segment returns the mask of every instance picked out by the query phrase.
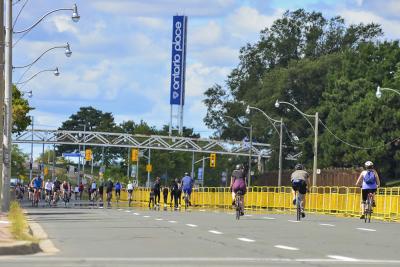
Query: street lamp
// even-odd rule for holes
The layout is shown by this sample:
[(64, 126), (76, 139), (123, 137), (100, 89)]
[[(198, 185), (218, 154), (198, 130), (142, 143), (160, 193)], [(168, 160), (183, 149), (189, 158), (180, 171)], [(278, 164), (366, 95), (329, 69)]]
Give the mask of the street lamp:
[(386, 88), (382, 88), (379, 86), (377, 87), (376, 96), (377, 98), (381, 98), (382, 95), (382, 91), (389, 91), (397, 93), (399, 95), (400, 95), (400, 91), (394, 90), (396, 89)]
[[(287, 102), (276, 100), (275, 105), (276, 108), (279, 108), (280, 104), (284, 104), (288, 105), (292, 107), (304, 117), (314, 131), (314, 152), (313, 173), (313, 186), (317, 186), (317, 161), (318, 141), (318, 129), (319, 119), (318, 112), (315, 113), (315, 115), (306, 114), (300, 110), (294, 105), (288, 102)], [(308, 118), (310, 118), (310, 117), (315, 119), (314, 127)]]
[[(1, 210), (6, 213), (9, 209), (10, 201), (10, 195), (9, 188), (11, 172), (11, 140), (12, 118), (12, 55), (13, 39), (12, 37), (13, 33), (25, 33), (31, 30), (41, 22), (44, 18), (53, 13), (60, 11), (72, 11), (72, 21), (77, 22), (80, 18), (76, 4), (74, 4), (72, 8), (55, 9), (47, 13), (31, 26), (21, 31), (13, 31), (13, 15), (12, 17), (13, 0), (6, 0), (5, 3), (6, 10), (5, 15), (5, 41), (2, 43), (4, 47), (4, 86), (5, 84), (4, 93), (4, 103), (1, 101), (4, 107), (0, 107), (0, 110), (4, 110), (4, 120), (3, 137), (1, 141), (3, 148), (2, 172), (2, 189), (1, 195), (2, 197)], [(58, 69), (55, 73), (57, 77), (59, 74)]]
[(65, 52), (64, 52), (67, 57), (69, 57), (73, 54), (72, 53), (69, 43), (65, 44), (67, 45), (61, 46), (55, 46), (48, 49), (43, 52), (40, 56), (35, 59), (32, 63), (21, 66), (13, 66), (13, 69), (20, 69), (30, 67), (33, 65), (38, 61), (47, 53), (52, 50), (57, 49), (65, 49)]
[(30, 91), (21, 91), (22, 96), (23, 94), (24, 96), (26, 93), (28, 98), (32, 98), (33, 94), (31, 89)]
[[(280, 138), (279, 153), (279, 167), (278, 182), (278, 186), (281, 186), (282, 178), (282, 156), (283, 136), (283, 118), (282, 118), (279, 120), (274, 119), (269, 116), (262, 110), (256, 107), (255, 107), (248, 105), (247, 104), (246, 110), (246, 114), (250, 114), (252, 108), (253, 109), (259, 111), (266, 117), (273, 127), (278, 134)], [(275, 125), (277, 123), (279, 123), (280, 127), (280, 131), (278, 131)]]
[(223, 115), (223, 117), (230, 118), (235, 124), (244, 129), (250, 130), (249, 131), (250, 139), (249, 158), (249, 162), (248, 181), (248, 186), (251, 186), (251, 167), (252, 149), (252, 136), (253, 128), (251, 124), (250, 127), (248, 127), (244, 126), (238, 122), (235, 118), (231, 117), (232, 116)]
[(54, 72), (52, 73), (56, 76), (59, 76), (60, 74), (58, 67), (57, 67), (53, 69), (46, 69), (38, 72), (32, 76), (28, 79), (24, 81), (15, 83), (17, 85), (24, 84), (28, 82), (40, 74), (46, 72)]

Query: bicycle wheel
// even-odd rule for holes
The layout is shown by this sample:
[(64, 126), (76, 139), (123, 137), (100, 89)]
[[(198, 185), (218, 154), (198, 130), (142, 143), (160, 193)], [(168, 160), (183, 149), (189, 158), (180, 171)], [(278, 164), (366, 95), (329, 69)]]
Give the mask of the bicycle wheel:
[(298, 194), (297, 193), (296, 200), (297, 216), (297, 221), (300, 221), (301, 219), (301, 207), (300, 198)]
[(241, 206), (240, 195), (238, 194), (237, 193), (235, 201), (236, 209), (236, 219), (239, 220), (241, 215)]

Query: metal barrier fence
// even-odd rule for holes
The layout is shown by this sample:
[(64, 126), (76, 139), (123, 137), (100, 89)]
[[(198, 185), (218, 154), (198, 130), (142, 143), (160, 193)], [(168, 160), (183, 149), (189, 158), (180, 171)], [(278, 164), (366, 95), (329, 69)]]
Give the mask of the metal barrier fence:
[[(360, 216), (361, 189), (354, 187), (312, 187), (306, 197), (306, 211), (324, 214), (330, 214), (346, 216)], [(292, 203), (291, 187), (249, 187), (245, 197), (245, 209), (260, 210), (294, 212), (294, 207)], [(396, 221), (400, 221), (400, 187), (395, 187), (391, 188), (379, 188), (375, 199), (376, 203), (373, 216), (378, 219)], [(213, 208), (231, 208), (232, 202), (231, 192), (227, 187), (204, 187), (193, 190), (191, 201), (194, 206)], [(147, 205), (149, 198), (150, 188), (135, 188), (133, 195), (133, 201), (142, 205)], [(128, 195), (124, 190), (121, 194), (121, 201), (127, 201)], [(161, 191), (160, 203), (164, 206), (163, 195)], [(170, 191), (168, 197), (168, 206), (170, 203)]]

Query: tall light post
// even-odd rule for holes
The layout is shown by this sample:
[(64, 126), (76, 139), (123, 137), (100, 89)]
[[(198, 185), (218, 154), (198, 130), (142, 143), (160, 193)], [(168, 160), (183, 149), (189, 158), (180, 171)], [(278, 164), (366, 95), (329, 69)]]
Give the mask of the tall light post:
[(14, 84), (17, 85), (26, 84), (27, 83), (33, 79), (40, 74), (46, 72), (53, 72), (54, 76), (58, 77), (60, 74), (58, 67), (56, 67), (52, 69), (45, 69), (40, 71), (36, 73), (26, 80), (25, 81), (17, 82)]
[(388, 88), (383, 88), (379, 86), (378, 85), (376, 92), (376, 96), (377, 98), (381, 98), (382, 94), (382, 91), (389, 91), (394, 92), (399, 95), (400, 95), (400, 91), (394, 89)]
[[(283, 118), (282, 118), (279, 120), (274, 119), (269, 116), (262, 110), (256, 107), (255, 107), (248, 105), (247, 104), (246, 110), (246, 114), (250, 114), (251, 110), (252, 109), (256, 110), (262, 113), (267, 119), (271, 124), (275, 130), (278, 134), (280, 138), (279, 153), (279, 165), (278, 182), (278, 186), (281, 186), (282, 180), (282, 156), (283, 136)], [(279, 123), (280, 127), (280, 130), (278, 131), (275, 125), (277, 123)]]
[[(276, 100), (275, 105), (276, 108), (279, 108), (280, 104), (284, 104), (288, 105), (292, 107), (305, 118), (310, 125), (311, 127), (314, 131), (314, 151), (313, 171), (313, 186), (317, 186), (317, 162), (318, 142), (318, 131), (319, 119), (318, 112), (315, 113), (315, 115), (306, 114), (300, 110), (294, 105), (288, 102)], [(314, 127), (308, 118), (314, 118), (315, 120)]]
[(4, 78), (5, 91), (4, 96), (4, 109), (1, 105), (0, 110), (4, 110), (3, 148), (2, 177), (2, 184), (1, 197), (2, 201), (1, 206), (1, 210), (6, 213), (9, 209), (10, 203), (10, 191), (9, 193), (11, 170), (11, 144), (12, 122), (12, 55), (13, 39), (12, 37), (13, 33), (23, 33), (28, 32), (38, 25), (44, 18), (53, 13), (60, 11), (72, 11), (72, 21), (77, 22), (80, 18), (76, 4), (71, 8), (65, 8), (53, 10), (47, 13), (31, 26), (26, 29), (19, 31), (13, 31), (13, 18), (12, 14), (13, 2), (12, 0), (6, 0), (6, 13), (5, 11), (6, 20), (5, 31), (6, 29), (4, 47), (5, 47)]
[(249, 130), (249, 134), (250, 138), (249, 143), (250, 141), (249, 153), (249, 157), (248, 162), (249, 166), (248, 177), (248, 186), (251, 186), (251, 167), (252, 149), (252, 142), (253, 128), (251, 124), (250, 125), (249, 127), (244, 126), (238, 122), (235, 118), (234, 118), (230, 116), (224, 115), (222, 116), (230, 119), (238, 126), (244, 129), (245, 129)]

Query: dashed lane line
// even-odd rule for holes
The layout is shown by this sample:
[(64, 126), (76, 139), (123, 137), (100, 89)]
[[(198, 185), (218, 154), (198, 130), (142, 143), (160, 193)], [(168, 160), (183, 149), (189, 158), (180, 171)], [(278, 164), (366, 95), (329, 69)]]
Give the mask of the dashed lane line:
[(169, 220), (171, 221), (167, 221), (170, 223), (177, 223), (177, 221)]
[(295, 251), (298, 251), (299, 250), (298, 248), (282, 245), (276, 245), (273, 247), (287, 250)]
[(301, 222), (300, 221), (292, 220), (288, 220), (288, 222), (297, 223)]
[(318, 224), (322, 226), (335, 227), (335, 225), (331, 224), (323, 223)]
[(193, 224), (185, 224), (188, 226), (193, 228), (198, 227), (197, 225)]
[(219, 235), (222, 235), (223, 233), (219, 231), (215, 230), (209, 230), (208, 232)]
[(139, 215), (141, 214), (134, 212), (136, 213), (132, 213), (135, 215)]
[(159, 221), (163, 221), (163, 219), (161, 218), (157, 218), (154, 220)]
[(363, 228), (355, 228), (362, 231), (376, 232), (376, 230), (375, 229)]
[(274, 220), (277, 218), (269, 217), (263, 217), (263, 219), (270, 220)]
[(255, 240), (247, 238), (236, 238), (239, 240), (245, 242), (255, 242)]
[(356, 262), (360, 261), (360, 260), (353, 258), (343, 256), (335, 255), (327, 255), (327, 257), (338, 260), (342, 261), (351, 262)]
[(150, 216), (148, 215), (146, 215), (142, 217), (146, 218), (150, 218)]

